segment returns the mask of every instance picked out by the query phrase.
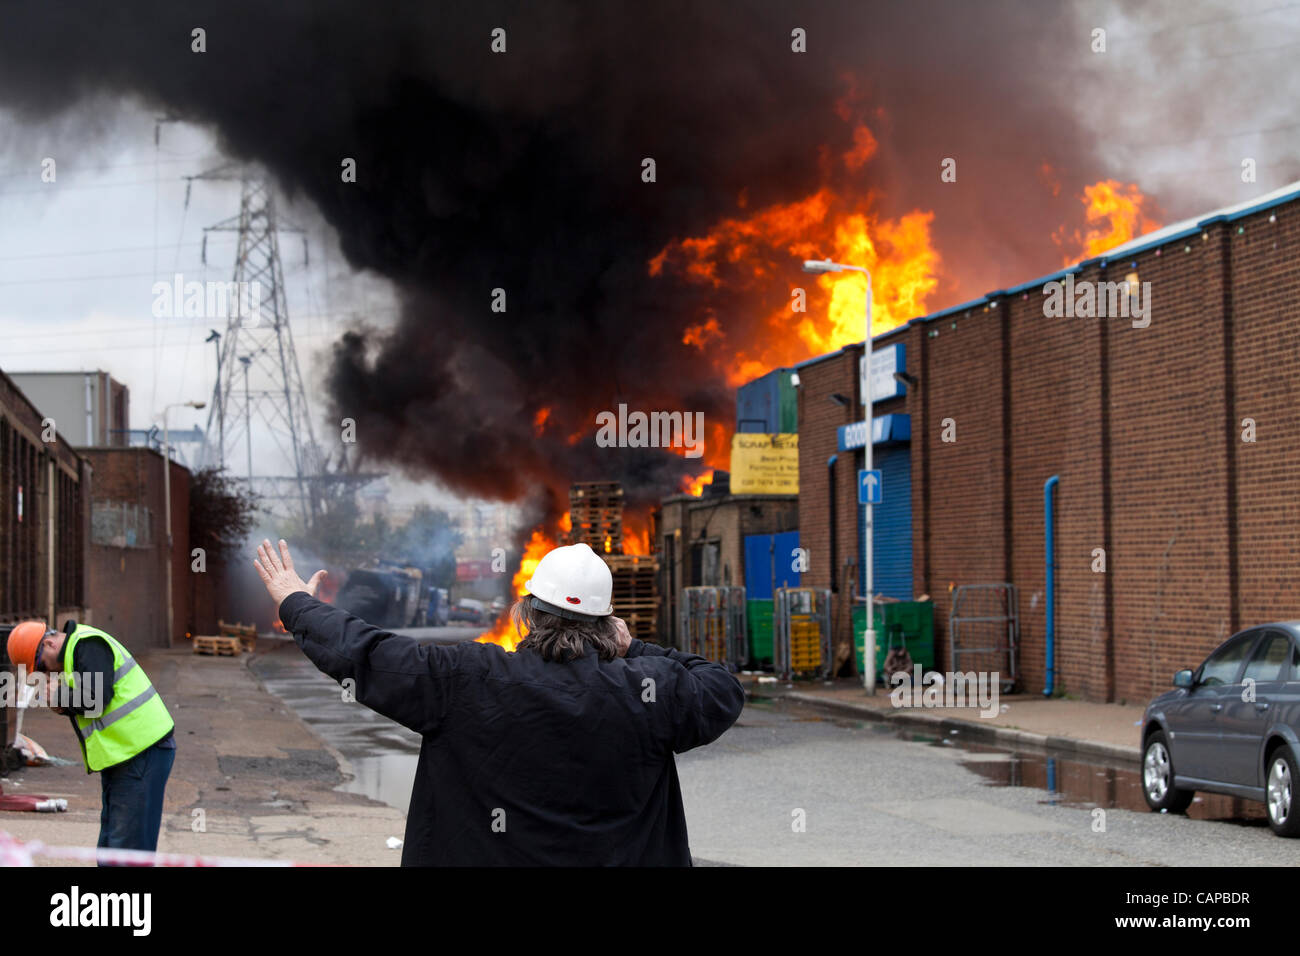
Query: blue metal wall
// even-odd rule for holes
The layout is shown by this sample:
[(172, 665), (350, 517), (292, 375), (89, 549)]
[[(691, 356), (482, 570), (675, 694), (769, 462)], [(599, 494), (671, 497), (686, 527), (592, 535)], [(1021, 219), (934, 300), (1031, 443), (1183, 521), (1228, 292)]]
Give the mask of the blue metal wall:
[[(912, 550), (912, 535), (910, 445), (904, 442), (876, 445), (873, 449), (873, 466), (882, 472), (883, 500), (873, 511), (874, 585), (876, 593), (903, 600), (913, 599)], [(861, 551), (866, 507), (859, 507), (857, 549)], [(860, 554), (858, 582), (859, 594), (865, 589), (865, 573), (864, 556)], [(864, 456), (859, 452), (859, 468)]]
[(737, 389), (737, 431), (744, 433), (791, 433), (797, 431), (797, 402), (789, 369), (776, 369), (742, 386)]
[(794, 559), (792, 552), (799, 547), (799, 533), (795, 531), (786, 533), (751, 535), (745, 536), (744, 549), (746, 598), (750, 600), (773, 600), (775, 587), (799, 587), (801, 574), (791, 569)]

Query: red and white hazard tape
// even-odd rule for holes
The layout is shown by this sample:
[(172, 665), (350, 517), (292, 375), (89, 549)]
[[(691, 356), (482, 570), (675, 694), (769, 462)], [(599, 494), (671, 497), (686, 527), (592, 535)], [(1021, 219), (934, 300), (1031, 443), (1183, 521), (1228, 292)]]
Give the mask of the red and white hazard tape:
[(20, 842), (4, 831), (0, 831), (0, 866), (33, 866), (35, 856), (127, 866), (190, 867), (307, 867), (319, 865), (286, 861), (204, 856), (118, 849), (49, 846), (40, 841)]

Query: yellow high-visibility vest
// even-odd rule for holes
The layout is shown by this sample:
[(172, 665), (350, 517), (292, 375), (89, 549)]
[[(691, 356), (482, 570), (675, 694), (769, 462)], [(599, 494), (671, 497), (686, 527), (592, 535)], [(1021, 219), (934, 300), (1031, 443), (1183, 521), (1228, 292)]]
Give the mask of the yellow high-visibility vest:
[(87, 625), (78, 625), (68, 638), (64, 650), (63, 667), (65, 678), (70, 688), (75, 689), (77, 676), (74, 672), (74, 649), (82, 638), (101, 637), (113, 651), (112, 691), (99, 716), (92, 718), (74, 714), (81, 737), (84, 760), (88, 771), (99, 771), (130, 759), (162, 739), (174, 726), (174, 722), (148, 676), (123, 645), (105, 632)]

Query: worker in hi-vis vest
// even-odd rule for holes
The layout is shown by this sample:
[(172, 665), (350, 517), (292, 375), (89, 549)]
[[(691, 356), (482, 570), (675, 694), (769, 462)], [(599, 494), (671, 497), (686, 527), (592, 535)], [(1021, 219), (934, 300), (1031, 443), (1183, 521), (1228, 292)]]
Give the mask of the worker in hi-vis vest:
[(62, 673), (68, 691), (60, 695), (54, 711), (68, 715), (79, 739), (87, 772), (101, 773), (102, 802), (98, 847), (156, 851), (166, 784), (175, 758), (174, 721), (145, 671), (118, 640), (96, 628), (69, 620), (62, 631), (49, 629), (43, 621), (26, 621), (13, 628), (6, 646), (11, 663), (26, 667), (28, 672)]

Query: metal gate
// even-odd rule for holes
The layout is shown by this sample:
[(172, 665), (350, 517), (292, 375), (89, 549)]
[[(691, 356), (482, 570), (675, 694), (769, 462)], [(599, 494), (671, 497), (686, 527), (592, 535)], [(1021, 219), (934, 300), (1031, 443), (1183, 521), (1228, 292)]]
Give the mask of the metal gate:
[(829, 589), (801, 588), (776, 588), (775, 599), (773, 637), (774, 669), (779, 677), (787, 680), (797, 673), (813, 673), (824, 679), (829, 679), (832, 667), (830, 615), (831, 605)]
[(728, 664), (737, 670), (747, 659), (746, 588), (737, 586), (698, 586), (681, 589), (680, 624), (681, 645), (684, 651), (715, 661)]
[(998, 673), (1001, 693), (1011, 693), (1017, 682), (1018, 632), (1018, 591), (1010, 582), (959, 586), (954, 590), (948, 626), (950, 665), (954, 672), (969, 672)]

